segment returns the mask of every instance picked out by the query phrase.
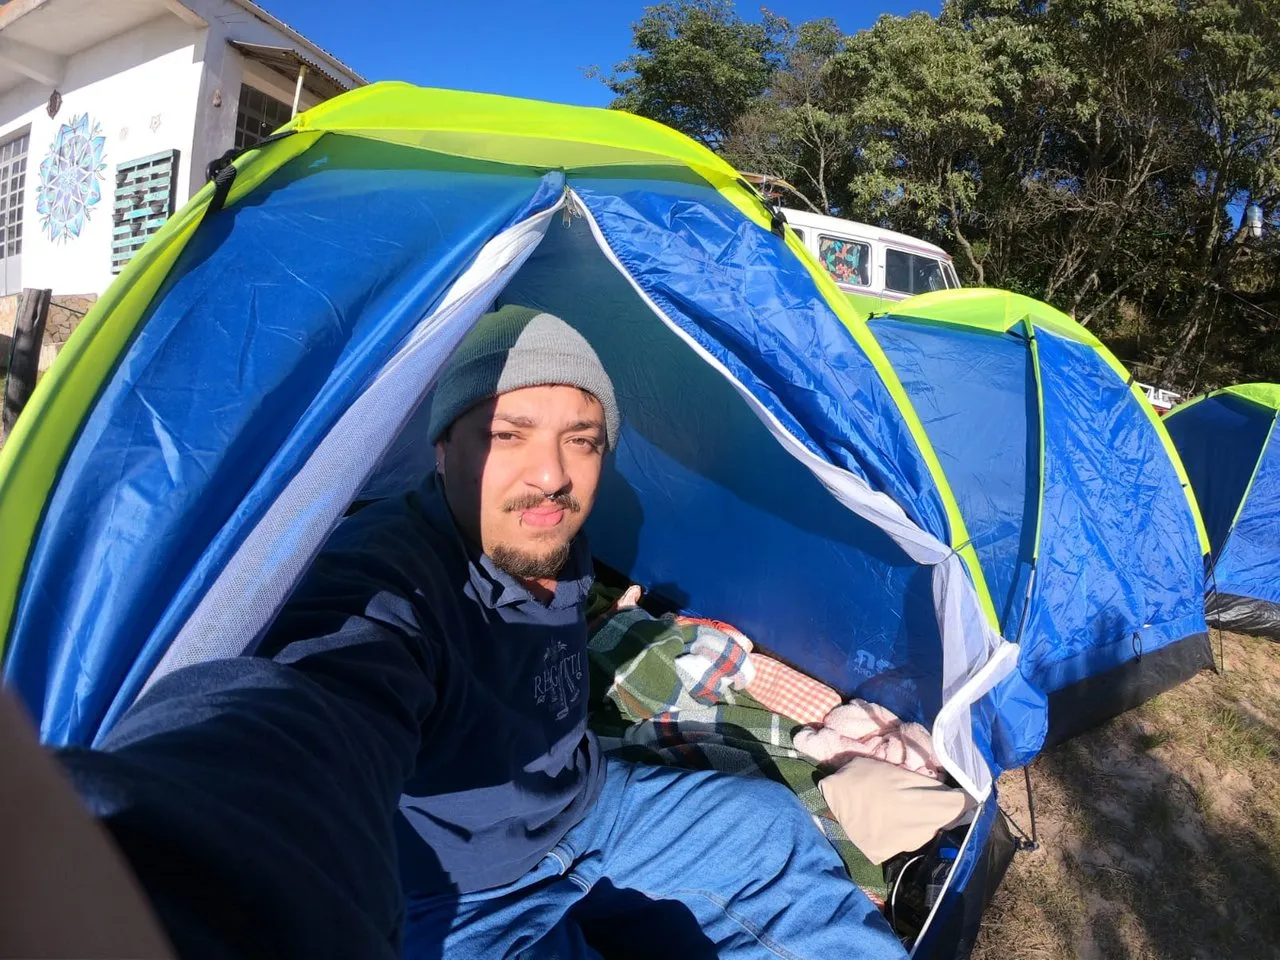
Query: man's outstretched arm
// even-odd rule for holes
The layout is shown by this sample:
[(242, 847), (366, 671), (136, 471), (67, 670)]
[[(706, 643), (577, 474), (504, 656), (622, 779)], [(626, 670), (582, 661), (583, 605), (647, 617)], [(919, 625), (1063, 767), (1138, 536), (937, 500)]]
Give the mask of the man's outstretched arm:
[(60, 757), (83, 800), (108, 829), (130, 864), (178, 951), (182, 956), (389, 956), (398, 954), (402, 915), (392, 824), (399, 795), (419, 750), (420, 728), (435, 704), (433, 651), (398, 574), (364, 550), (324, 555), (271, 629), (261, 656), (206, 663), (183, 669), (159, 681), (121, 720), (100, 751), (62, 750)]

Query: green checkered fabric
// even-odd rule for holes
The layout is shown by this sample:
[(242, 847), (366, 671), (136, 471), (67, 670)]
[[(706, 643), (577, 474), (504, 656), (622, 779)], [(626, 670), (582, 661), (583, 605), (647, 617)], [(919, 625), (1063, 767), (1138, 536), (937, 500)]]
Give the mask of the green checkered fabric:
[(794, 748), (791, 736), (801, 725), (763, 707), (747, 693), (726, 687), (715, 702), (702, 702), (693, 696), (691, 680), (677, 667), (676, 658), (688, 653), (700, 627), (681, 625), (652, 617), (638, 607), (602, 616), (613, 599), (606, 594), (596, 598), (589, 612), (595, 617), (588, 652), (590, 674), (589, 723), (607, 752), (627, 760), (718, 771), (743, 776), (764, 776), (788, 786), (811, 812), (846, 864), (851, 877), (862, 889), (883, 899), (887, 889), (881, 868), (870, 863), (852, 844), (832, 816), (817, 786), (820, 775), (817, 765)]

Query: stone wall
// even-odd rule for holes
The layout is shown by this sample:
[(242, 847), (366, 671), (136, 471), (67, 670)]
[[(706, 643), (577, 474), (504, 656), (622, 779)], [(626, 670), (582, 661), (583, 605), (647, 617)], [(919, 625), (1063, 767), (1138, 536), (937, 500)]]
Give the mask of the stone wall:
[(18, 303), (18, 295), (0, 296), (0, 336), (11, 337), (15, 326)]
[(69, 338), (97, 298), (97, 294), (82, 294), (80, 295), (53, 295), (51, 299), (38, 365), (38, 374), (42, 374), (51, 366), (59, 351)]
[(4, 388), (4, 379), (7, 372), (11, 341), (16, 322), (18, 299), (17, 295), (0, 296), (0, 394)]
[[(38, 363), (38, 373), (43, 373), (52, 363), (58, 352), (70, 337), (85, 314), (97, 299), (97, 294), (52, 295)], [(0, 379), (7, 368), (10, 344), (15, 327), (19, 295), (0, 297)]]
[(51, 300), (44, 337), (44, 343), (60, 346), (66, 342), (85, 314), (97, 299), (96, 293), (86, 295), (54, 295)]

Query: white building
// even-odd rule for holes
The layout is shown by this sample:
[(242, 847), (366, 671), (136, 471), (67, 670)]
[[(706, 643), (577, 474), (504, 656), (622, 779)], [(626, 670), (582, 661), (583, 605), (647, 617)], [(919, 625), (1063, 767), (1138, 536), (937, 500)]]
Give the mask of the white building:
[(26, 287), (51, 288), (55, 294), (100, 294), (136, 248), (204, 184), (206, 164), (230, 148), (253, 144), (301, 110), (365, 82), (362, 77), (249, 0), (0, 0), (0, 297)]

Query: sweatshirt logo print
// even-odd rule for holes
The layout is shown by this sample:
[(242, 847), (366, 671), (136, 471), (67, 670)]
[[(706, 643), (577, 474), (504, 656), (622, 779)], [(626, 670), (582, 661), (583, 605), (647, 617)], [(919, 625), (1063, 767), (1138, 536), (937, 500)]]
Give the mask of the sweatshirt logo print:
[(545, 704), (556, 720), (563, 719), (580, 699), (583, 686), (583, 654), (579, 652), (570, 654), (565, 643), (556, 640), (544, 651), (542, 669), (533, 679), (534, 701), (541, 706)]

